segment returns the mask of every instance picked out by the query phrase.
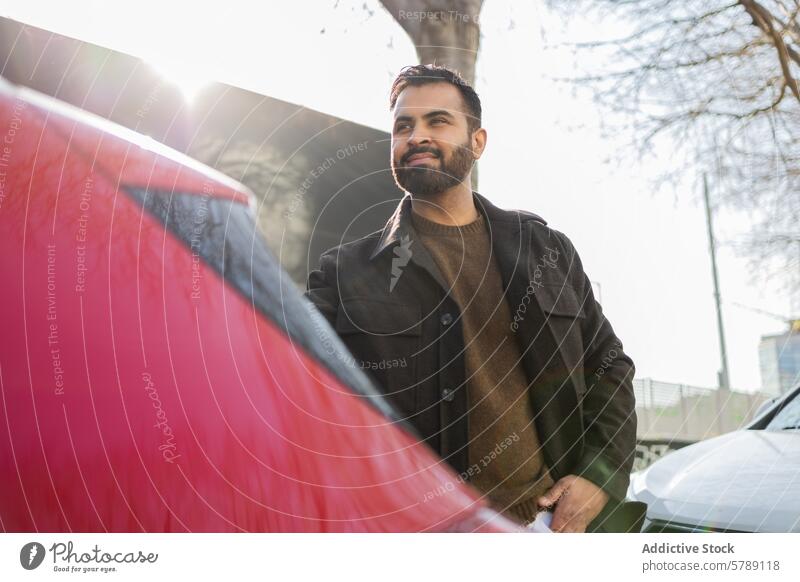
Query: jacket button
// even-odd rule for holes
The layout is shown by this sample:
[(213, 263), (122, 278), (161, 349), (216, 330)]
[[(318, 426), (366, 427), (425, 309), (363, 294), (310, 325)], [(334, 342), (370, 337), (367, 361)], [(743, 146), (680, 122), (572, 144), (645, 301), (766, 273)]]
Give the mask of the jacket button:
[(445, 313), (441, 316), (440, 320), (441, 324), (446, 326), (451, 324), (453, 320), (453, 316), (449, 313)]
[(448, 388), (446, 388), (442, 390), (442, 397), (445, 401), (450, 402), (454, 400), (455, 393), (453, 389)]

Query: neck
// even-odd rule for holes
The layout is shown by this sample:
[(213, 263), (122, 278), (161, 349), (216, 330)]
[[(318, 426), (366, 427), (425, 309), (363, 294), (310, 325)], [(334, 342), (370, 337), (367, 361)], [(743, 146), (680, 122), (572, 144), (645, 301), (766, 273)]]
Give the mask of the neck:
[(470, 179), (468, 175), (465, 180), (454, 187), (432, 196), (421, 198), (411, 194), (412, 211), (433, 222), (453, 226), (462, 226), (474, 222), (479, 216), (473, 200)]

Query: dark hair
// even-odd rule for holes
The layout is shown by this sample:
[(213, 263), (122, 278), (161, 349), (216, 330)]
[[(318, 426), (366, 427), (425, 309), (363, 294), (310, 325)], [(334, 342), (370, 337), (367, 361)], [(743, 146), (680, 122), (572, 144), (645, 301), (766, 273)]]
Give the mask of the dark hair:
[(433, 83), (444, 82), (452, 84), (459, 90), (466, 108), (468, 130), (470, 134), (476, 129), (481, 127), (481, 118), (482, 112), (480, 99), (474, 89), (463, 79), (459, 73), (444, 66), (428, 64), (429, 65), (417, 65), (404, 67), (393, 82), (390, 94), (390, 110), (394, 110), (399, 94), (409, 86), (420, 86)]

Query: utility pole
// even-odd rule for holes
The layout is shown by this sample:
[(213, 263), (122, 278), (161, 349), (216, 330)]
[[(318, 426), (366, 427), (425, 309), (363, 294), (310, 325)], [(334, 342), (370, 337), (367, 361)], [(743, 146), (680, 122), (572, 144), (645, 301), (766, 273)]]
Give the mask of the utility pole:
[(712, 216), (710, 205), (707, 175), (703, 173), (703, 188), (709, 240), (716, 311), (721, 361), (721, 369), (718, 373), (718, 384), (720, 389), (730, 390), (727, 355), (721, 308), (721, 298), (720, 294), (716, 258), (716, 249), (713, 231)]

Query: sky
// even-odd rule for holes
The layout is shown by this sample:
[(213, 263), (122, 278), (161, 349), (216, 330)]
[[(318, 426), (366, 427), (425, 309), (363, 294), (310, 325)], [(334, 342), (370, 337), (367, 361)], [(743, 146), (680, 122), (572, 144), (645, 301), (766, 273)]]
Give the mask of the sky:
[[(627, 139), (602, 137), (598, 127), (601, 113), (588, 95), (576, 94), (568, 87), (551, 79), (574, 72), (574, 63), (566, 51), (552, 50), (554, 44), (565, 41), (562, 23), (538, 3), (527, 0), (491, 0), (481, 11), (482, 38), (475, 87), (481, 98), (489, 143), (480, 163), (480, 192), (500, 207), (533, 211), (571, 238), (602, 301), (603, 309), (636, 365), (637, 377), (709, 387), (716, 386), (719, 352), (705, 217), (695, 176), (688, 176), (675, 190), (655, 191), (652, 180), (669, 162), (672, 152), (663, 147), (653, 160), (610, 163)], [(410, 39), (375, 0), (317, 0), (257, 3), (229, 0), (212, 7), (204, 3), (139, 1), (132, 3), (81, 0), (12, 2), (0, 0), (0, 15), (141, 57), (186, 91), (187, 98), (206, 81), (218, 80), (386, 131), (391, 127), (387, 99), (391, 81), (403, 66), (418, 62)], [(781, 333), (787, 327), (779, 320), (738, 307), (736, 303), (787, 316), (800, 311), (800, 301), (767, 282), (730, 248), (729, 241), (746, 232), (746, 218), (726, 211), (717, 216), (718, 262), (732, 388), (749, 392), (760, 388), (758, 345), (761, 334)], [(569, 30), (591, 31), (598, 23), (572, 19)]]

